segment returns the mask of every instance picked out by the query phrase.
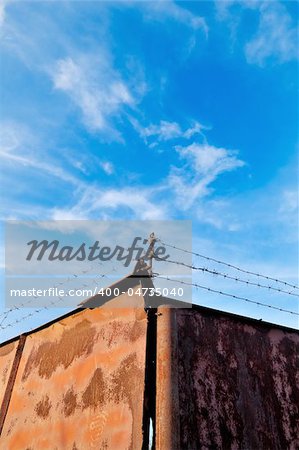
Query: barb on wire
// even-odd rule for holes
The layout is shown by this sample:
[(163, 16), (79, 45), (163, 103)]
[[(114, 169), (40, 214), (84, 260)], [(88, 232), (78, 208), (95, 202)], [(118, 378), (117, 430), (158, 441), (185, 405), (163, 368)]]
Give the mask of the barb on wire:
[(241, 268), (232, 264), (210, 257), (191, 251), (181, 248), (171, 244), (166, 243), (161, 240), (160, 239), (161, 244), (166, 246), (186, 253), (191, 254), (204, 259), (210, 261), (214, 262), (218, 264), (224, 265), (230, 268), (237, 270), (237, 271), (251, 275), (262, 278), (279, 283), (283, 284), (292, 288), (295, 289), (299, 290), (299, 286), (294, 285), (287, 282), (283, 280), (269, 276), (261, 274), (244, 269)]
[(210, 288), (196, 283), (191, 283), (180, 280), (175, 279), (168, 277), (158, 275), (156, 278), (164, 279), (172, 282), (176, 282), (185, 285), (193, 286), (197, 288), (202, 289), (225, 296), (236, 299), (240, 300), (261, 306), (287, 313), (294, 315), (299, 316), (299, 313), (297, 313), (293, 311), (277, 307), (257, 301), (249, 299), (248, 298), (239, 296), (229, 293)]

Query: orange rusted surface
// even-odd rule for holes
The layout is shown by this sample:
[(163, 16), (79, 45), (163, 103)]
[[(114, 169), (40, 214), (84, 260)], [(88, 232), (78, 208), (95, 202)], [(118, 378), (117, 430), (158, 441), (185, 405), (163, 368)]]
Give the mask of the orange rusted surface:
[(14, 359), (16, 351), (18, 344), (18, 339), (0, 347), (0, 406), (2, 403), (3, 399), (7, 385)]
[[(274, 325), (198, 307), (190, 309), (169, 309), (160, 307), (158, 311), (157, 340), (158, 349), (157, 360), (157, 418), (156, 441), (158, 450), (186, 449), (190, 450), (211, 449), (286, 449), (294, 450), (299, 448), (299, 332)], [(169, 434), (169, 424), (174, 410), (177, 414), (176, 418), (179, 423), (179, 433)]]
[[(142, 447), (142, 428), (147, 318), (143, 308), (143, 298), (137, 295), (129, 298), (124, 294), (103, 307), (80, 311), (27, 336), (0, 441), (0, 449), (13, 450), (68, 449), (73, 450), (100, 449), (137, 449)], [(125, 307), (129, 300), (131, 307)]]

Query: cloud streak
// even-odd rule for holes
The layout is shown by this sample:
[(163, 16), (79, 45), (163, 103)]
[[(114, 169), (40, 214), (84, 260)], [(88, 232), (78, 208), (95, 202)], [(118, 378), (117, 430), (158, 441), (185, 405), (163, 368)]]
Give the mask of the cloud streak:
[(56, 220), (69, 219), (85, 219), (89, 218), (98, 219), (113, 219), (121, 217), (123, 219), (155, 220), (166, 219), (168, 209), (165, 205), (157, 203), (153, 198), (154, 188), (148, 189), (139, 186), (139, 190), (127, 187), (120, 189), (110, 189), (91, 186), (84, 186), (77, 192), (78, 201), (73, 207), (66, 209), (54, 209), (52, 218)]
[(123, 6), (131, 6), (140, 10), (143, 14), (145, 19), (151, 21), (159, 21), (172, 20), (178, 23), (180, 23), (194, 30), (202, 30), (207, 37), (208, 34), (208, 26), (204, 17), (199, 16), (194, 14), (188, 9), (183, 7), (172, 0), (157, 0), (154, 2), (141, 1), (137, 2), (133, 0), (126, 0), (119, 3)]
[(181, 209), (186, 210), (190, 208), (196, 200), (201, 199), (209, 195), (212, 191), (211, 184), (222, 174), (226, 172), (230, 172), (245, 165), (244, 161), (238, 159), (238, 152), (223, 148), (219, 148), (206, 143), (202, 144), (194, 143), (187, 146), (177, 146), (176, 149), (184, 163), (183, 168), (173, 167), (169, 176), (169, 186), (173, 189), (176, 194), (176, 203)]
[(201, 135), (204, 140), (206, 140), (204, 133), (205, 130), (209, 130), (210, 128), (201, 124), (201, 123), (197, 121), (193, 121), (190, 127), (184, 130), (182, 128), (177, 122), (173, 122), (161, 120), (159, 124), (151, 124), (146, 127), (142, 127), (136, 120), (132, 120), (133, 125), (136, 130), (140, 136), (151, 148), (157, 146), (159, 142), (163, 142), (172, 141), (178, 139), (184, 139), (188, 140), (197, 135)]
[(135, 101), (128, 86), (123, 80), (120, 74), (113, 68), (108, 56), (104, 51), (100, 58), (95, 56), (81, 57), (77, 61), (69, 57), (58, 61), (52, 73), (52, 77), (55, 89), (59, 90), (68, 95), (71, 100), (81, 111), (84, 123), (92, 131), (103, 131), (105, 132), (113, 130), (115, 136), (118, 134), (109, 121), (111, 117), (121, 116), (125, 106), (133, 106)]
[(7, 2), (6, 0), (0, 0), (0, 27), (4, 24), (5, 16), (5, 9)]
[(15, 171), (19, 167), (24, 171), (31, 167), (35, 171), (36, 175), (41, 176), (45, 174), (49, 175), (66, 183), (77, 186), (79, 181), (75, 176), (74, 176), (60, 164), (50, 159), (46, 151), (42, 154), (41, 147), (39, 153), (37, 149), (41, 145), (37, 136), (33, 136), (31, 132), (27, 130), (27, 128), (18, 123), (12, 122), (2, 122), (0, 125), (0, 158), (2, 165), (11, 163)]
[(285, 6), (278, 2), (264, 2), (260, 7), (260, 18), (257, 32), (253, 38), (246, 44), (245, 49), (246, 58), (249, 63), (256, 64), (262, 66), (270, 59), (273, 59), (277, 62), (284, 63), (298, 58), (298, 37), (296, 27), (286, 9)]
[(277, 63), (281, 64), (298, 59), (298, 31), (295, 23), (283, 2), (278, 1), (242, 0), (224, 0), (215, 2), (217, 19), (226, 21), (231, 29), (232, 39), (235, 43), (237, 40), (237, 33), (241, 26), (241, 20), (248, 11), (256, 11), (258, 22), (257, 31), (251, 35), (243, 45), (245, 56), (248, 63), (257, 65), (263, 67), (270, 63)]

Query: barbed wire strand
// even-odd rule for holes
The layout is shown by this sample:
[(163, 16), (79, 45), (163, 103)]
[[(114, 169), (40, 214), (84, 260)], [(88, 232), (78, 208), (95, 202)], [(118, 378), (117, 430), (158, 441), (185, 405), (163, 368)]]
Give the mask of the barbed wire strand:
[[(1, 317), (5, 316), (0, 323), (0, 328), (3, 323), (6, 319), (8, 315), (12, 312), (25, 308), (37, 299), (39, 297), (36, 295), (31, 297), (28, 301), (13, 306), (7, 310), (1, 313), (0, 312), (0, 317)], [(61, 288), (67, 284), (71, 281), (76, 279), (79, 278), (79, 275), (89, 273), (93, 270), (94, 270), (94, 267), (92, 267), (88, 270), (84, 270), (75, 274), (70, 275), (72, 276), (68, 276), (66, 280), (62, 282), (56, 283), (48, 289), (53, 288)], [(96, 278), (101, 277), (99, 278), (107, 277), (108, 273), (104, 274), (99, 274), (94, 277)], [(84, 284), (82, 287), (86, 287), (88, 286)]]
[(299, 313), (281, 308), (277, 307), (257, 301), (243, 297), (228, 293), (195, 283), (190, 283), (180, 280), (174, 279), (169, 277), (165, 277), (160, 275), (155, 275), (155, 278), (165, 279), (166, 280), (184, 285), (193, 286), (197, 288), (205, 290), (225, 296), (240, 300), (251, 303), (261, 306), (287, 313), (294, 315), (299, 316)]
[(200, 254), (196, 252), (190, 251), (165, 242), (161, 240), (158, 240), (161, 244), (174, 249), (202, 258), (206, 260), (214, 262), (218, 264), (224, 265), (228, 267), (236, 270), (240, 272), (244, 273), (261, 278), (262, 278), (279, 283), (283, 284), (292, 288), (295, 289), (299, 290), (299, 286), (291, 284), (283, 280), (269, 276), (261, 274), (244, 269), (241, 268), (237, 266), (208, 256)]
[(5, 329), (13, 326), (39, 313), (48, 309), (49, 309), (50, 305), (56, 305), (65, 298), (60, 296), (59, 295), (59, 299), (56, 301), (51, 301), (49, 305), (46, 305), (41, 308), (36, 309), (32, 312), (12, 322), (10, 322), (4, 326), (0, 326), (0, 329), (4, 330)]
[[(34, 311), (12, 322), (10, 322), (4, 326), (0, 325), (0, 329), (3, 330), (13, 326), (43, 311), (47, 310), (51, 307), (56, 305), (66, 298), (65, 296), (58, 296), (58, 300), (54, 301), (54, 300), (49, 303), (49, 304), (44, 306), (40, 308), (35, 309)], [(99, 284), (99, 280), (96, 284), (98, 285)], [(29, 330), (32, 330), (32, 328), (29, 328)]]
[(249, 280), (245, 280), (241, 278), (231, 276), (227, 274), (220, 272), (216, 270), (211, 270), (207, 268), (203, 267), (199, 267), (182, 262), (168, 259), (166, 260), (155, 255), (154, 254), (155, 259), (169, 263), (183, 266), (191, 269), (208, 273), (213, 275), (220, 276), (226, 279), (230, 279), (244, 284), (275, 291), (282, 294), (294, 296), (299, 298), (299, 294), (294, 293), (289, 291), (272, 286), (254, 282)]

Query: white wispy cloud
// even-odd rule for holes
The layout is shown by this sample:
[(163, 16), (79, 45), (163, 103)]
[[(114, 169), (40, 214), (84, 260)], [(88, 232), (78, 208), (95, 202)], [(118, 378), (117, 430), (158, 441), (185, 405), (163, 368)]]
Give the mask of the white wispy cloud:
[(259, 8), (260, 14), (259, 25), (258, 30), (254, 37), (246, 44), (245, 51), (248, 63), (255, 63), (262, 66), (266, 63), (269, 58), (273, 58), (278, 62), (283, 63), (298, 58), (298, 36), (296, 26), (286, 8), (282, 3), (276, 2), (263, 2)]
[(10, 2), (7, 0), (0, 0), (0, 27), (4, 24), (5, 18), (5, 13), (6, 5)]
[(76, 185), (78, 184), (78, 180), (58, 164), (52, 163), (46, 155), (39, 155), (37, 148), (40, 144), (36, 136), (34, 136), (26, 127), (19, 123), (13, 122), (0, 122), (0, 159), (3, 163), (12, 162), (14, 167), (19, 166), (30, 167), (39, 172), (42, 171), (63, 181)]
[(133, 106), (135, 100), (132, 95), (127, 84), (123, 80), (119, 72), (114, 69), (108, 55), (104, 52), (100, 57), (94, 55), (87, 57), (82, 57), (75, 61), (73, 58), (69, 57), (58, 61), (53, 69), (52, 74), (53, 82), (55, 88), (66, 93), (75, 105), (80, 108), (85, 125), (92, 131), (112, 131), (115, 135), (117, 134), (109, 120), (113, 116), (121, 116), (124, 106)]
[(229, 172), (245, 165), (244, 161), (238, 159), (238, 152), (223, 148), (219, 148), (206, 143), (202, 144), (194, 143), (187, 146), (177, 146), (176, 149), (184, 163), (183, 167), (173, 167), (168, 180), (169, 184), (176, 194), (176, 201), (179, 207), (186, 210), (190, 208), (196, 200), (204, 197), (212, 192), (210, 185), (214, 182), (219, 175), (225, 172)]
[(255, 11), (258, 21), (257, 29), (247, 41), (244, 45), (244, 51), (246, 59), (249, 64), (256, 64), (260, 66), (264, 66), (269, 62), (284, 63), (298, 58), (298, 32), (295, 23), (283, 2), (277, 1), (245, 0), (215, 0), (217, 18), (227, 22), (231, 30), (231, 37), (235, 44), (238, 40), (237, 35), (242, 23), (242, 18), (248, 10)]
[(176, 138), (181, 136), (182, 132), (180, 127), (176, 122), (161, 121), (159, 125), (151, 125), (147, 127), (143, 128), (140, 128), (140, 135), (145, 138), (153, 136), (156, 136), (159, 141), (165, 141)]
[[(108, 188), (95, 183), (91, 184), (78, 178), (57, 158), (51, 159), (47, 152), (43, 153), (36, 151), (40, 144), (37, 136), (34, 140), (28, 129), (17, 123), (1, 123), (0, 128), (0, 160), (3, 166), (8, 167), (11, 175), (20, 168), (21, 172), (30, 168), (32, 172), (29, 182), (28, 190), (36, 190), (36, 184), (47, 177), (54, 180), (58, 180), (72, 186), (73, 193), (63, 207), (47, 208), (40, 208), (35, 205), (30, 205), (29, 199), (25, 201), (24, 207), (20, 208), (16, 203), (13, 207), (14, 213), (8, 217), (13, 218), (43, 217), (56, 220), (103, 219), (125, 217), (146, 220), (151, 219), (155, 220), (167, 217), (167, 207), (160, 201), (154, 199), (156, 187), (146, 188), (139, 186), (132, 188), (126, 186), (122, 188)], [(95, 162), (109, 175), (114, 173), (114, 165), (109, 161), (96, 158)], [(83, 161), (74, 159), (69, 169), (76, 168), (85, 174), (87, 169)], [(61, 193), (63, 189), (62, 184), (53, 181), (51, 193)], [(15, 182), (10, 176), (4, 189), (11, 193), (11, 189)], [(11, 167), (6, 164), (12, 163)]]
[[(121, 188), (109, 188), (97, 185), (91, 185), (81, 182), (76, 191), (73, 204), (66, 208), (57, 208), (53, 210), (52, 217), (57, 220), (70, 218), (87, 219), (95, 218), (102, 219), (122, 217), (140, 219), (160, 219), (174, 217), (178, 213), (189, 210), (196, 204), (202, 211), (205, 206), (203, 199), (209, 198), (213, 191), (210, 185), (223, 173), (231, 171), (244, 166), (244, 162), (238, 158), (237, 152), (223, 148), (219, 148), (206, 144), (193, 143), (187, 146), (177, 146), (176, 150), (180, 157), (181, 165), (171, 167), (167, 180), (147, 188), (140, 185), (133, 187), (125, 186)], [(211, 210), (211, 214), (207, 214), (203, 221), (218, 228), (222, 226), (213, 214), (212, 210), (219, 209), (220, 202), (225, 204), (225, 200), (218, 200)], [(114, 169), (108, 161), (101, 161), (102, 168), (109, 176)], [(230, 227), (237, 230), (237, 221), (230, 220)]]
[[(216, 14), (217, 18), (221, 20), (229, 20), (233, 18), (235, 12), (232, 12), (232, 8), (240, 6), (244, 8), (253, 10), (258, 9), (261, 4), (261, 0), (215, 0), (215, 4)], [(234, 17), (235, 21), (238, 23), (238, 19), (241, 17)], [(236, 9), (236, 13), (240, 13), (239, 9)]]
[(100, 164), (102, 168), (107, 175), (111, 175), (113, 174), (115, 169), (114, 170), (114, 166), (111, 162), (107, 161), (102, 161)]
[(95, 218), (99, 219), (132, 218), (142, 220), (154, 220), (165, 219), (167, 216), (167, 206), (153, 200), (154, 189), (147, 189), (140, 187), (137, 189), (127, 187), (120, 189), (108, 189), (92, 186), (84, 186), (77, 194), (78, 201), (71, 208), (63, 209), (53, 209), (53, 219), (57, 220), (76, 217), (80, 219)]
[(137, 8), (141, 10), (146, 20), (157, 21), (163, 21), (167, 19), (175, 21), (193, 29), (194, 30), (202, 30), (207, 36), (208, 32), (208, 26), (204, 17), (199, 16), (194, 14), (189, 10), (178, 4), (172, 0), (157, 0), (153, 2), (141, 1), (137, 2), (133, 0), (125, 0), (117, 4), (124, 6), (130, 6)]
[(285, 244), (298, 245), (298, 210), (299, 198), (297, 182), (296, 166), (292, 163), (281, 169), (268, 184), (259, 188), (244, 190), (240, 192), (231, 192), (229, 195), (223, 196), (220, 191), (214, 191), (212, 195), (208, 195), (201, 198), (194, 209), (194, 214), (201, 223), (208, 223), (221, 232), (230, 231), (237, 231), (243, 242), (249, 232), (252, 239), (267, 245), (272, 246), (274, 241), (279, 242), (277, 249)]
[(161, 120), (159, 124), (151, 124), (146, 127), (142, 127), (137, 120), (132, 120), (133, 125), (138, 133), (143, 138), (146, 143), (149, 143), (149, 138), (154, 138), (150, 144), (151, 148), (155, 146), (160, 142), (164, 142), (182, 138), (185, 139), (189, 139), (198, 134), (205, 138), (203, 131), (211, 129), (208, 127), (203, 125), (197, 121), (194, 121), (189, 128), (183, 130), (181, 126), (177, 122), (173, 122)]
[(298, 212), (299, 204), (299, 196), (298, 191), (295, 187), (294, 189), (287, 189), (282, 192), (281, 205), (279, 209), (280, 213), (296, 213)]

